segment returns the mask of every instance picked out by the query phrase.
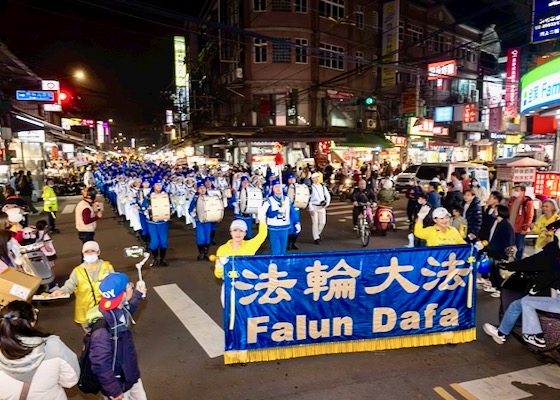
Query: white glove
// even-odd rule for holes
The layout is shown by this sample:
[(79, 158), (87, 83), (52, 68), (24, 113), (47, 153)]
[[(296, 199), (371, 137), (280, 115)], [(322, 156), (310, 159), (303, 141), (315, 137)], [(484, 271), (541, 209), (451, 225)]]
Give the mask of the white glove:
[(477, 241), (474, 245), (475, 248), (480, 251), (481, 250), (485, 247), (482, 243), (481, 241)]
[(259, 222), (266, 222), (266, 208), (264, 207), (260, 207), (258, 211), (257, 218)]
[(430, 211), (430, 207), (426, 205), (423, 205), (418, 212), (418, 219), (423, 220), (424, 220), (429, 213)]
[(301, 231), (301, 225), (300, 223), (296, 223), (294, 227), (295, 227), (296, 233), (297, 234), (299, 234)]

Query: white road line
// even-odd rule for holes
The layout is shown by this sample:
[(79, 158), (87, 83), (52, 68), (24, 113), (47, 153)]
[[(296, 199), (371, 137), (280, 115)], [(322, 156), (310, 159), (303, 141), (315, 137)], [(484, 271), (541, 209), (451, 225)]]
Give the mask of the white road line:
[(183, 291), (175, 284), (170, 284), (154, 287), (154, 289), (171, 310), (197, 341), (206, 352), (211, 359), (224, 355), (225, 339), (225, 335), (223, 329), (211, 318)]
[(61, 212), (61, 214), (70, 214), (74, 212), (76, 205), (77, 204), (69, 204), (64, 207), (64, 208)]
[(531, 394), (516, 387), (511, 383), (514, 382), (529, 385), (546, 385), (556, 389), (560, 389), (560, 366), (551, 364), (545, 365), (486, 378), (464, 382), (458, 384), (480, 400), (515, 400), (533, 397)]

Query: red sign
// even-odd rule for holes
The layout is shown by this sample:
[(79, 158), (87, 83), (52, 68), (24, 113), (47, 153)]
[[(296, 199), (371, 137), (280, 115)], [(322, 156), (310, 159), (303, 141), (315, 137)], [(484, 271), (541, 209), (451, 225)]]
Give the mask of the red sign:
[(432, 63), (428, 64), (428, 80), (434, 80), (447, 78), (457, 76), (457, 64), (455, 60), (449, 60), (447, 61)]
[(416, 116), (417, 109), (416, 108), (416, 93), (414, 92), (405, 92), (401, 94), (402, 114), (413, 114)]
[(489, 108), (489, 128), (488, 128), (490, 132), (499, 132), (503, 130), (502, 127), (502, 108), (500, 107)]
[(407, 138), (402, 136), (389, 136), (388, 138), (390, 139), (393, 144), (397, 147), (406, 147), (407, 142)]
[(509, 119), (513, 118), (517, 115), (518, 103), (518, 87), (520, 68), (520, 64), (521, 48), (510, 48), (507, 52), (506, 77), (505, 86), (505, 101), (506, 105), (505, 110), (505, 117)]
[(339, 99), (343, 100), (347, 99), (351, 99), (355, 96), (352, 93), (339, 91), (337, 90), (328, 89), (327, 92), (327, 97), (334, 99)]
[(536, 195), (540, 195), (548, 197), (560, 197), (560, 173), (556, 172), (537, 172), (535, 178), (535, 187), (534, 191)]
[(478, 120), (478, 105), (475, 103), (466, 103), (465, 105), (464, 103), (463, 118), (463, 122), (468, 123), (473, 122), (477, 122)]
[(449, 136), (449, 128), (445, 127), (438, 126), (434, 126), (433, 128), (433, 132), (434, 136)]

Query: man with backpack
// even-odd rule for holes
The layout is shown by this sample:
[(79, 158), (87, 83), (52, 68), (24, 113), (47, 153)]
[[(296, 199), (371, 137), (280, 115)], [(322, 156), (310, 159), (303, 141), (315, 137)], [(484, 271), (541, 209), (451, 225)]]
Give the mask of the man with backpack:
[[(111, 273), (104, 278), (99, 287), (103, 297), (99, 304), (99, 311), (102, 319), (93, 324), (90, 341), (89, 358), (91, 365), (91, 370), (98, 380), (102, 394), (112, 400), (145, 400), (147, 397), (141, 380), (137, 357), (130, 325), (133, 321), (132, 316), (146, 292), (144, 282), (138, 282), (135, 289), (125, 273)], [(77, 384), (81, 387), (81, 381)]]

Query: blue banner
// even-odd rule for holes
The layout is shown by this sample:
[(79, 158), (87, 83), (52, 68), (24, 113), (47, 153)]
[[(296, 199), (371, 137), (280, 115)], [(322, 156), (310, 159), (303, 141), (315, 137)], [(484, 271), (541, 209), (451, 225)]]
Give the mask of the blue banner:
[(470, 245), (436, 247), (385, 249), (366, 251), (294, 254), (279, 256), (270, 255), (233, 257), (225, 263), (224, 286), (225, 295), (224, 326), (226, 341), (225, 363), (262, 361), (311, 355), (374, 350), (472, 341), (476, 339), (473, 272), (474, 254)]

